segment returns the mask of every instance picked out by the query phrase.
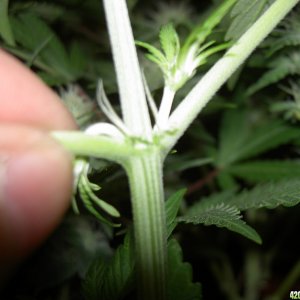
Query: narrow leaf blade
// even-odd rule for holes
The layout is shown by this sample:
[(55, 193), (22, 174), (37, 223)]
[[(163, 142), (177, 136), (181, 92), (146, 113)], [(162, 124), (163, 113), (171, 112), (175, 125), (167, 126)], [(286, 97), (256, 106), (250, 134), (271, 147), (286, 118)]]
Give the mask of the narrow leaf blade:
[(167, 63), (167, 61), (165, 57), (161, 51), (155, 47), (148, 43), (143, 42), (139, 41), (135, 41), (136, 45), (137, 45), (144, 48), (149, 51), (149, 52), (156, 60), (162, 64)]
[(177, 222), (176, 221), (176, 217), (178, 213), (179, 208), (184, 195), (186, 191), (186, 189), (181, 189), (169, 197), (166, 202), (166, 212), (167, 232), (167, 236), (169, 237), (176, 226)]
[(233, 175), (246, 180), (253, 183), (261, 181), (280, 180), (285, 179), (300, 178), (300, 160), (291, 160), (281, 161), (277, 160), (271, 161), (263, 161), (257, 160), (238, 164), (228, 167), (226, 171)]

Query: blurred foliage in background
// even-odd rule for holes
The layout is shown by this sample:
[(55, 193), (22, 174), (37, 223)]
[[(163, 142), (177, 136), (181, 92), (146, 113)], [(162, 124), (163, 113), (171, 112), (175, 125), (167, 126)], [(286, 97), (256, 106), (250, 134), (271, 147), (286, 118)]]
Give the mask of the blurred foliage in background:
[[(180, 211), (179, 223), (174, 235), (181, 245), (184, 259), (191, 263), (194, 281), (201, 282), (204, 299), (255, 300), (288, 299), (290, 290), (300, 290), (300, 263), (299, 250), (300, 207), (286, 208), (299, 202), (300, 189), (300, 10), (299, 4), (242, 67), (236, 72), (193, 124), (167, 160), (164, 179), (167, 197), (182, 188), (187, 189)], [(94, 120), (104, 119), (103, 114), (97, 110), (94, 98), (97, 79), (101, 78), (108, 94), (118, 110), (117, 88), (101, 0), (14, 1), (2, 0), (0, 4), (0, 46), (20, 59), (49, 85), (62, 95), (65, 103), (77, 117), (82, 128)], [(131, 273), (131, 253), (124, 251), (130, 243), (130, 235), (126, 235), (124, 246), (120, 246), (126, 228), (130, 228), (131, 212), (126, 176), (118, 166), (108, 162), (94, 161), (93, 180), (102, 186), (99, 194), (122, 212), (122, 227), (114, 230), (96, 221), (88, 214), (76, 216), (71, 212), (67, 215), (61, 226), (41, 249), (22, 266), (4, 292), (3, 299), (18, 300), (49, 299), (103, 299), (97, 293), (101, 284), (96, 282), (98, 268), (91, 269), (91, 265), (110, 262), (118, 274), (118, 262), (127, 262), (125, 269)], [(162, 25), (172, 22), (182, 39), (222, 1), (175, 0), (171, 1), (127, 0), (136, 39), (157, 45), (159, 31)], [(258, 245), (229, 231), (213, 227), (193, 226), (184, 223), (200, 223), (193, 216), (200, 210), (207, 226), (211, 224), (205, 213), (212, 218), (225, 208), (216, 204), (223, 202), (232, 203), (242, 211), (244, 219), (260, 233), (264, 244)], [(231, 13), (213, 33), (215, 40), (233, 40), (240, 36), (272, 1), (240, 0)], [(159, 69), (145, 58), (141, 51), (140, 59), (154, 97), (161, 96), (163, 79)], [(208, 64), (176, 95), (177, 103), (217, 58), (219, 54), (211, 58)], [(122, 273), (126, 281), (114, 299), (127, 295), (132, 300), (134, 281)], [(241, 217), (233, 211), (228, 209), (229, 218), (218, 226), (229, 227), (234, 231), (235, 221)], [(171, 244), (174, 261), (180, 259), (182, 253), (174, 240)], [(186, 269), (184, 274), (191, 277), (191, 270)], [(274, 203), (283, 204), (275, 209), (265, 210), (275, 207)], [(208, 201), (217, 205), (205, 207)], [(243, 207), (245, 202), (254, 204)]]

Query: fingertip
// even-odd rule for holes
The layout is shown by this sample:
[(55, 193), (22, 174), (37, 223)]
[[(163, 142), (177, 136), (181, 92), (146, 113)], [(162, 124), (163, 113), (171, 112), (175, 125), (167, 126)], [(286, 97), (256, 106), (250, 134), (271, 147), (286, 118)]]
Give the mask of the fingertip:
[(27, 136), (34, 135), (33, 141), (26, 146), (21, 147), (15, 152), (8, 152), (2, 154), (2, 196), (0, 200), (0, 217), (1, 221), (0, 238), (1, 260), (16, 260), (23, 258), (42, 242), (58, 224), (69, 205), (72, 187), (72, 169), (71, 156), (59, 145), (44, 133), (38, 133), (33, 130), (26, 130)]

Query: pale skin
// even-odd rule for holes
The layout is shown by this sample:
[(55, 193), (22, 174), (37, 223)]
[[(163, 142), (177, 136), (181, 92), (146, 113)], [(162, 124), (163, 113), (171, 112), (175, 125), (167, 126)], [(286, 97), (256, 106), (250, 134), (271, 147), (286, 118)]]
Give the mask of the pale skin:
[(14, 58), (0, 49), (0, 286), (16, 266), (44, 241), (59, 223), (69, 205), (72, 188), (72, 157), (56, 142), (49, 135), (48, 131), (61, 129), (68, 130), (75, 130), (76, 126), (71, 116), (64, 107), (56, 94), (43, 83), (27, 68)]

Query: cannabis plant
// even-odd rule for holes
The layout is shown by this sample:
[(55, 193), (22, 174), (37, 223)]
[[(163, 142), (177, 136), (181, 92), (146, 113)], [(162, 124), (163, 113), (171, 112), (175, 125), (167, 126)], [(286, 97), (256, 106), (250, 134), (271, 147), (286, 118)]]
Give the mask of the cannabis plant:
[[(51, 132), (52, 136), (75, 155), (73, 208), (77, 214), (84, 208), (108, 227), (118, 229), (122, 212), (100, 196), (100, 185), (92, 181), (94, 171), (105, 160), (119, 164), (126, 172), (130, 189), (133, 223), (126, 230), (123, 245), (119, 246), (109, 262), (99, 259), (83, 272), (84, 281), (83, 288), (87, 299), (121, 299), (127, 296), (134, 298), (136, 286), (138, 299), (181, 299), (201, 299), (201, 289), (199, 284), (192, 281), (190, 266), (182, 262), (182, 256), (179, 242), (171, 235), (178, 223), (213, 225), (226, 228), (240, 234), (258, 244), (263, 243), (260, 234), (242, 219), (242, 211), (246, 215), (254, 209), (296, 205), (299, 201), (299, 174), (270, 176), (283, 168), (282, 162), (246, 161), (299, 137), (299, 129), (278, 120), (254, 123), (253, 119), (260, 118), (244, 107), (225, 111), (220, 122), (218, 148), (211, 145), (205, 149), (203, 159), (182, 160), (177, 170), (208, 165), (213, 166), (213, 171), (201, 182), (187, 189), (178, 189), (165, 200), (164, 171), (175, 166), (174, 155), (177, 143), (207, 104), (227, 81), (229, 89), (233, 90), (239, 78), (245, 61), (299, 1), (297, 0), (281, 0), (267, 1), (233, 0), (215, 1), (214, 9), (201, 18), (198, 25), (170, 20), (161, 26), (158, 37), (159, 43), (150, 34), (145, 41), (140, 33), (137, 41), (133, 36), (127, 4), (133, 9), (137, 1), (113, 0), (102, 0), (116, 73), (121, 112), (113, 102), (112, 95), (116, 90), (113, 81), (107, 82), (107, 78), (95, 80), (99, 73), (92, 69), (91, 74), (86, 74), (79, 58), (85, 55), (77, 44), (72, 44), (69, 57), (59, 40), (36, 14), (24, 13), (8, 17), (7, 1), (1, 1), (0, 32), (6, 49), (26, 60), (39, 71), (40, 75), (51, 85), (65, 85), (80, 79), (97, 82), (96, 92), (97, 106), (73, 86), (62, 92), (65, 103), (71, 107), (82, 131), (74, 132)], [(299, 45), (299, 39), (293, 39), (293, 29), (299, 33), (297, 16), (285, 21), (262, 45), (267, 54), (252, 56), (250, 61), (255, 68), (266, 57), (270, 58), (269, 69), (257, 82), (242, 87), (246, 92), (242, 94), (249, 99), (257, 92), (289, 75), (299, 74), (299, 49), (293, 48), (288, 56), (273, 57), (285, 47)], [(299, 118), (299, 83), (292, 83), (290, 88), (284, 87), (281, 91), (297, 95), (293, 101), (274, 104), (270, 110), (277, 113), (285, 113), (286, 118)], [(218, 183), (220, 192), (210, 194), (191, 205), (183, 205), (186, 192), (190, 194), (215, 178)], [(162, 93), (157, 92), (149, 82), (152, 75), (139, 63), (137, 51), (155, 65), (162, 75)], [(283, 181), (260, 184), (251, 189), (240, 192), (237, 178), (250, 182), (259, 182), (264, 175), (267, 180), (287, 178)], [(38, 39), (23, 38), (26, 27), (36, 27)], [(48, 4), (52, 9), (52, 18), (59, 18), (62, 7)], [(198, 128), (198, 134), (209, 139), (204, 129)], [(239, 299), (233, 288), (228, 294), (233, 299)], [(40, 5), (34, 8), (41, 15), (45, 14)], [(53, 60), (50, 49), (62, 59)], [(219, 30), (221, 25), (228, 28), (227, 33)], [(16, 11), (24, 9), (18, 5), (14, 6)], [(101, 120), (93, 115), (96, 109)], [(17, 41), (24, 49), (15, 47)], [(231, 103), (220, 102), (225, 107)], [(94, 38), (89, 31), (88, 36)]]

